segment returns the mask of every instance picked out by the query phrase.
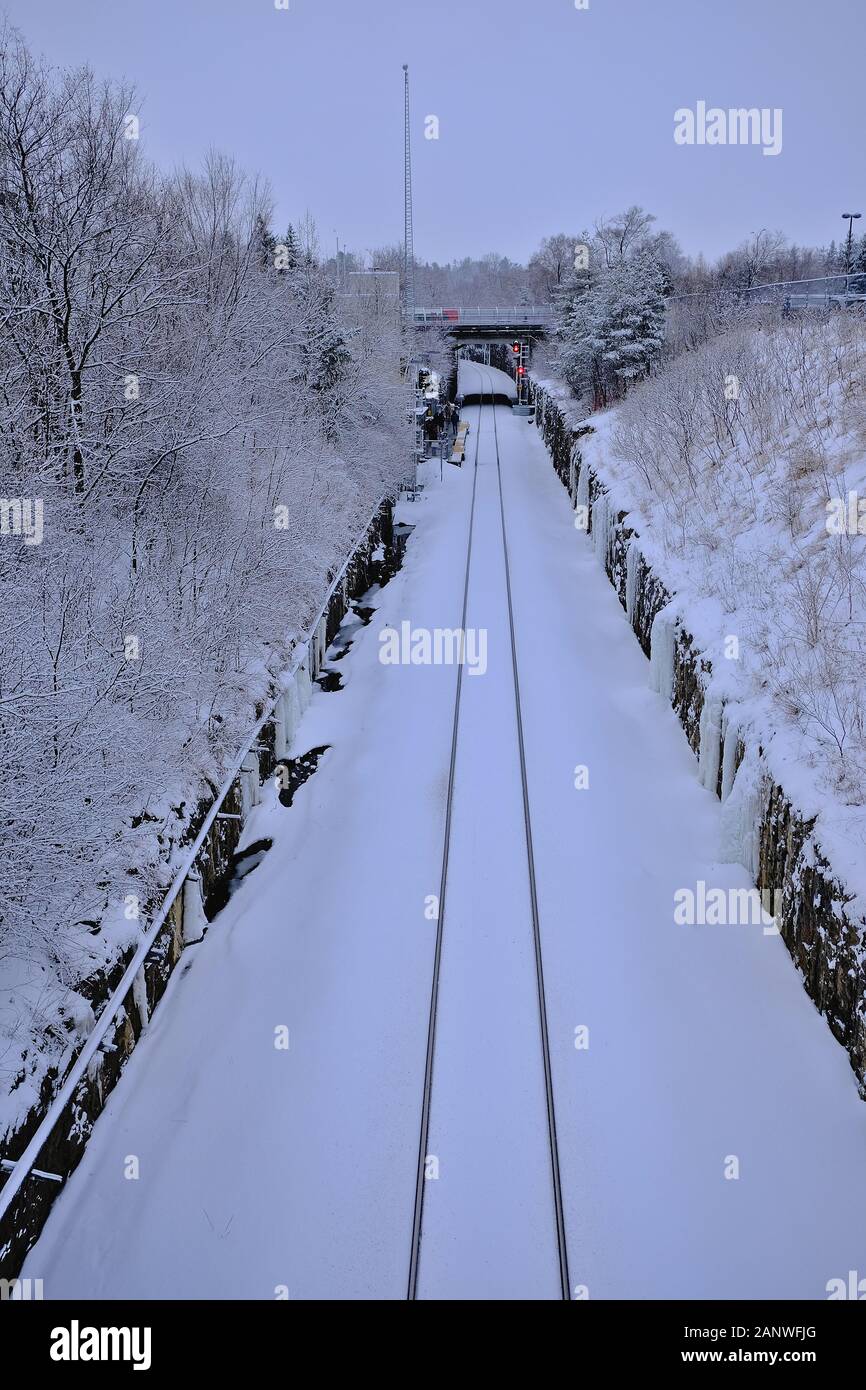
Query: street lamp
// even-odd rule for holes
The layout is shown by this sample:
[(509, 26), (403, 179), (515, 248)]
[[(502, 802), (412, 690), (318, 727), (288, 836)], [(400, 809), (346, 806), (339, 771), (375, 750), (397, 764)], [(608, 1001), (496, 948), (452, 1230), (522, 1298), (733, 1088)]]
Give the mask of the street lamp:
[(853, 225), (853, 220), (861, 218), (861, 213), (858, 212), (854, 213), (842, 213), (843, 220), (848, 220), (849, 224), (846, 249), (846, 273), (850, 274), (852, 261)]

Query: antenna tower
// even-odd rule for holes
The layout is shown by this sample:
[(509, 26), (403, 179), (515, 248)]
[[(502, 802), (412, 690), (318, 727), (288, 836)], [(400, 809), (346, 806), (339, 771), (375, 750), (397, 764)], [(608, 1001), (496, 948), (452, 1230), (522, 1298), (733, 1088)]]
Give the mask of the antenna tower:
[(409, 78), (408, 64), (403, 64), (404, 78), (404, 293), (405, 309), (410, 321), (414, 319), (415, 299), (415, 272), (413, 226), (410, 123)]

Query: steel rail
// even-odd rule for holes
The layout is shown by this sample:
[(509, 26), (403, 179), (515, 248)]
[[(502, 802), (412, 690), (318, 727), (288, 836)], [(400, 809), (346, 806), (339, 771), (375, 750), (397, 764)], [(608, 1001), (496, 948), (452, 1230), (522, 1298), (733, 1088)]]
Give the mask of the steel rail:
[[(550, 1050), (543, 959), (533, 843), (508, 544), (493, 380), (486, 374), (492, 408), (515, 705), (536, 981), (558, 1262), (561, 1299), (571, 1301), (571, 1293)], [(417, 1300), (423, 1223), (425, 1168), (429, 1138), (436, 1031), (444, 933), (445, 906), (459, 734), (463, 661), (458, 664), (453, 721), (436, 937), (427, 1040), (407, 1298)], [(479, 451), (485, 394), (482, 390), (474, 460), (474, 473), (464, 583), (461, 631), (466, 632), (477, 487)], [(484, 381), (484, 371), (479, 365), (479, 374)]]
[(441, 970), (447, 884), (463, 677), (463, 648), (465, 637), (475, 516), (482, 411), (483, 400), (479, 407), (478, 433), (476, 437), (461, 620), (461, 650), (458, 662), (453, 718), (437, 917), (437, 924), (428, 1026), (414, 1206), (411, 1237), (407, 1300), (416, 1301), (420, 1262), (427, 1149), (429, 1134), (437, 1017)]
[[(543, 963), (543, 957), (532, 829), (512, 592), (511, 575), (495, 403), (492, 407), (508, 612), (525, 834), (529, 881), (539, 1020), (544, 1076), (545, 1093), (561, 1296), (563, 1300), (571, 1301), (571, 1292), (555, 1108)], [(487, 378), (493, 395), (492, 378)]]

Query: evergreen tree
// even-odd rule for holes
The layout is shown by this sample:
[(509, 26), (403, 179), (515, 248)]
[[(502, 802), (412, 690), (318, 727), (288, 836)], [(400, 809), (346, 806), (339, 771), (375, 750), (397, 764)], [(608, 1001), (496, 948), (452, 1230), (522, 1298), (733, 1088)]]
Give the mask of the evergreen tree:
[(858, 273), (862, 273), (866, 272), (866, 234), (858, 240), (855, 239), (852, 250), (852, 271)]
[(844, 252), (841, 254), (834, 240), (832, 240), (827, 250), (825, 260), (825, 274), (830, 275), (839, 273), (844, 266)]
[(595, 284), (575, 277), (563, 301), (559, 324), (560, 347), (559, 366), (572, 389), (580, 395), (589, 394), (598, 409), (624, 393), (630, 383), (648, 375), (663, 349), (665, 316), (665, 273), (650, 253), (642, 252), (611, 264)]
[(289, 270), (295, 270), (299, 263), (299, 258), (297, 241), (292, 224), (289, 223), (283, 244), (286, 248), (284, 258), (286, 262), (285, 268)]
[(269, 228), (265, 216), (261, 213), (257, 213), (255, 220), (252, 240), (253, 244), (253, 252), (256, 264), (264, 271), (274, 267), (274, 257), (275, 239)]
[(611, 268), (601, 283), (601, 301), (600, 326), (604, 344), (601, 355), (609, 385), (622, 387), (649, 374), (663, 347), (665, 313), (664, 276), (657, 262), (648, 255), (640, 255)]
[[(304, 326), (300, 379), (305, 389), (317, 403), (321, 423), (326, 437), (330, 442), (336, 439), (347, 410), (351, 393), (351, 372), (353, 360), (344, 325), (340, 317), (333, 288), (322, 269), (310, 253), (305, 253), (295, 261), (293, 269), (285, 271), (300, 321)], [(285, 245), (294, 247), (294, 242)]]

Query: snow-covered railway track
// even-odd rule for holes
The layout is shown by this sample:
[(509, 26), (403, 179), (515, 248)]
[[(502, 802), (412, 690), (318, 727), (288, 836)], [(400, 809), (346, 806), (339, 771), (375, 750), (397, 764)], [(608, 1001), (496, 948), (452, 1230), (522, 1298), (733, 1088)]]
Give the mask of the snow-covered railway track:
[[(441, 971), (444, 924), (459, 728), (464, 666), (461, 661), (457, 666), (457, 672), (446, 802), (444, 836), (438, 903), (437, 924), (428, 1026), (417, 1169), (410, 1252), (408, 1298), (413, 1301), (417, 1295), (424, 1198), (426, 1157), (429, 1134), (435, 1042)], [(478, 464), (483, 406), (480, 404), (473, 462), (473, 478), (467, 539), (461, 622), (461, 629), (465, 632), (467, 619), (472, 551), (477, 494)]]
[[(519, 801), (531, 939), (538, 1029), (531, 1043), (536, 1049), (540, 1041), (553, 1220), (560, 1297), (567, 1300), (571, 1297), (544, 977), (544, 969), (522, 707), (505, 503), (493, 380), (479, 369), (485, 388), (479, 407), (473, 466), (473, 479), (467, 540), (461, 628), (465, 633), (470, 605), (470, 591), (484, 403), (484, 397), (489, 391), (495, 461), (501, 557), (507, 625), (519, 783), (514, 782), (514, 800)], [(461, 713), (465, 671), (461, 662), (457, 669), (437, 919), (420, 1128), (407, 1295), (411, 1301), (419, 1296), (425, 1189), (427, 1185), (437, 1028), (442, 978), (442, 964), (457, 777), (458, 753), (461, 744)], [(538, 1232), (539, 1243), (544, 1244), (545, 1234)], [(507, 1213), (503, 1210), (502, 1221), (507, 1222)]]
[(527, 861), (531, 902), (533, 943), (538, 1001), (540, 1034), (544, 1072), (546, 1109), (561, 1291), (563, 1300), (570, 1300), (570, 1288), (561, 1177), (557, 1136), (541, 934), (532, 829), (518, 663), (502, 473), (496, 417), (495, 402), (492, 407), (507, 597), (518, 743)]

